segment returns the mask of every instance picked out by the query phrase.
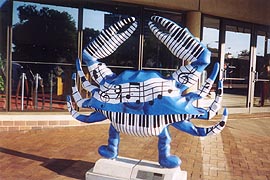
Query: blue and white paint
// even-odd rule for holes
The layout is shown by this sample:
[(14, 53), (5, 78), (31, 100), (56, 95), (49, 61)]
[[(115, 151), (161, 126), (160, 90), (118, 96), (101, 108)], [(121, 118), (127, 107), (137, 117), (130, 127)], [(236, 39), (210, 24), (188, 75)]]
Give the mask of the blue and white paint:
[[(171, 140), (168, 128), (170, 125), (180, 130), (195, 136), (205, 136), (214, 135), (220, 133), (225, 126), (228, 114), (225, 108), (221, 121), (214, 126), (205, 128), (194, 126), (190, 120), (191, 118), (204, 119), (210, 119), (215, 116), (220, 108), (223, 92), (223, 83), (219, 80), (216, 96), (209, 108), (205, 109), (193, 106), (194, 101), (205, 97), (209, 92), (219, 71), (219, 63), (215, 64), (211, 75), (197, 91), (183, 94), (184, 91), (197, 83), (202, 72), (210, 62), (210, 53), (208, 49), (191, 35), (188, 30), (167, 19), (154, 15), (148, 25), (155, 36), (179, 59), (189, 62), (188, 65), (182, 66), (167, 79), (157, 72), (153, 71), (134, 71), (128, 70), (117, 76), (104, 63), (97, 61), (110, 55), (133, 34), (137, 27), (137, 22), (133, 17), (122, 20), (118, 22), (101, 32), (102, 33), (83, 50), (83, 60), (87, 65), (92, 79), (96, 82), (96, 86), (92, 85), (86, 78), (82, 70), (81, 64), (78, 58), (76, 62), (77, 68), (77, 73), (81, 79), (83, 88), (92, 93), (91, 98), (83, 99), (80, 94), (76, 85), (76, 74), (73, 74), (73, 78), (72, 96), (79, 107), (95, 109), (95, 111), (89, 115), (84, 115), (80, 114), (73, 108), (70, 95), (67, 98), (67, 105), (69, 111), (75, 119), (87, 123), (93, 123), (109, 119), (111, 122), (109, 133), (108, 145), (104, 145), (99, 148), (100, 155), (104, 157), (113, 159), (118, 156), (119, 139), (119, 133), (125, 133), (136, 136), (158, 136), (159, 163), (162, 167), (171, 168), (177, 167), (181, 164), (181, 160), (176, 156), (170, 154), (170, 144)], [(167, 30), (166, 34), (157, 28), (157, 24), (162, 26)], [(120, 33), (118, 32), (124, 27), (128, 27), (125, 31)]]

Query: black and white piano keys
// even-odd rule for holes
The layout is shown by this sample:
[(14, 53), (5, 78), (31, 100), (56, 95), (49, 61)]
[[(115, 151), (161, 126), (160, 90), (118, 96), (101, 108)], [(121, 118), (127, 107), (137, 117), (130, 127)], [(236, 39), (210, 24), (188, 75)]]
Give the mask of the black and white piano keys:
[(150, 136), (158, 136), (167, 125), (184, 120), (189, 119), (189, 115), (183, 114), (179, 114), (157, 115), (153, 115), (135, 114), (116, 112), (105, 111), (96, 109), (96, 111), (103, 113), (107, 118), (111, 120), (113, 127), (119, 132), (132, 135), (135, 136), (141, 136), (145, 137)]

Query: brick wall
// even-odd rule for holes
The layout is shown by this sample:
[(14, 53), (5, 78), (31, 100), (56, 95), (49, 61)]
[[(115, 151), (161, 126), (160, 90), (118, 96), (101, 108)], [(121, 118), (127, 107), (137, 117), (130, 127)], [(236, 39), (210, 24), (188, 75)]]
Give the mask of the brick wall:
[(7, 131), (26, 131), (34, 129), (52, 128), (59, 127), (76, 126), (87, 125), (84, 123), (82, 123), (72, 118), (72, 116), (68, 114), (67, 115), (59, 114), (55, 114), (41, 113), (43, 114), (34, 113), (24, 114), (22, 115), (18, 113), (11, 113), (7, 114), (0, 114), (0, 132)]

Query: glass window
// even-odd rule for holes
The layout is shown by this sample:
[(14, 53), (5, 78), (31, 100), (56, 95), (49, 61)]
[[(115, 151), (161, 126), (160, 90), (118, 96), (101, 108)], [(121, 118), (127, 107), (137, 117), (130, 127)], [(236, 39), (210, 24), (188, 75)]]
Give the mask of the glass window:
[(269, 97), (269, 87), (270, 87), (268, 71), (269, 61), (269, 56), (266, 55), (267, 37), (267, 32), (263, 30), (258, 30), (257, 33), (257, 39), (256, 50), (257, 48), (256, 55), (256, 70), (255, 68), (256, 73), (255, 77), (258, 81), (255, 81), (255, 85), (254, 98), (253, 105), (256, 106), (270, 106), (270, 102), (268, 101)]
[(62, 63), (73, 63), (77, 56), (77, 28), (78, 10), (73, 8), (54, 6), (32, 3), (16, 2), (15, 0), (13, 10), (13, 61), (25, 61), (55, 63), (55, 62)]
[[(224, 106), (231, 107), (247, 107), (248, 103), (247, 102), (249, 83), (250, 58), (250, 47), (251, 33), (251, 29), (243, 26), (240, 24), (234, 25), (226, 25), (225, 40), (225, 53), (224, 58), (225, 56), (224, 69), (225, 69), (224, 76), (224, 91), (223, 102)], [(231, 100), (234, 99), (234, 101)]]
[[(144, 22), (143, 29), (144, 33), (143, 50), (143, 56), (142, 69), (153, 69), (157, 70), (166, 69), (162, 72), (165, 76), (166, 74), (170, 74), (171, 70), (176, 69), (182, 64), (182, 60), (178, 59), (169, 51), (165, 45), (154, 36), (152, 32), (149, 28), (148, 26), (148, 22), (150, 21), (151, 16), (156, 15), (164, 17), (169, 19), (175, 22), (183, 27), (183, 25), (182, 14), (176, 13), (170, 13), (161, 11), (145, 10), (144, 15)], [(166, 31), (165, 28), (162, 30)]]
[(7, 107), (5, 106), (7, 105), (6, 100), (6, 94), (7, 90), (6, 85), (6, 79), (7, 71), (6, 73), (7, 51), (7, 34), (8, 24), (10, 24), (9, 19), (10, 18), (5, 18), (10, 16), (10, 2), (9, 4), (7, 0), (6, 2), (5, 0), (0, 3), (0, 41), (1, 39), (0, 48), (0, 111), (2, 111), (6, 110)]
[(220, 20), (218, 19), (205, 16), (203, 18), (203, 26), (202, 43), (207, 47), (210, 52), (211, 50), (211, 62), (207, 68), (206, 69), (205, 73), (202, 74), (202, 81), (203, 83), (206, 79), (208, 75), (209, 76), (213, 69), (214, 64), (217, 62), (219, 62), (219, 32)]
[(12, 95), (11, 110), (17, 110), (21, 111), (32, 110), (61, 110), (66, 111), (66, 95), (71, 94), (71, 76), (72, 72), (75, 72), (75, 66), (73, 65), (77, 56), (77, 31), (78, 9), (68, 7), (64, 7), (14, 1), (13, 12), (13, 20), (12, 65)]
[(270, 57), (270, 32), (268, 33), (267, 44), (267, 53)]
[[(136, 8), (132, 9), (129, 7), (114, 7), (112, 6), (105, 8), (106, 6), (98, 7), (94, 9), (84, 9), (83, 14), (83, 47), (85, 47), (95, 38), (99, 35), (102, 30), (108, 27), (118, 21), (132, 16), (136, 18), (139, 24), (140, 20), (138, 16), (139, 12)], [(111, 55), (99, 61), (105, 62), (108, 66), (114, 66), (118, 67), (136, 69), (138, 68), (139, 46), (139, 26), (132, 36), (125, 42)], [(121, 70), (116, 72), (117, 73), (121, 72)]]
[[(243, 78), (247, 81), (249, 74), (249, 70), (248, 72), (249, 66), (250, 50), (250, 46), (251, 30), (249, 29), (237, 26), (231, 26), (227, 25), (226, 28), (226, 36), (225, 40), (226, 44), (225, 49), (225, 63), (227, 66), (236, 69), (229, 75), (232, 77)], [(235, 40), (236, 38), (237, 36), (237, 41)]]
[(12, 79), (13, 83), (12, 94), (12, 105), (11, 110), (28, 111), (36, 110), (57, 111), (62, 110), (66, 111), (66, 95), (71, 95), (71, 90), (72, 84), (71, 77), (72, 73), (76, 71), (75, 66), (59, 64), (45, 64), (23, 63), (16, 63), (12, 62)]
[(256, 55), (259, 56), (264, 56), (265, 54), (265, 40), (266, 42), (265, 36), (266, 38), (265, 34), (267, 33), (262, 32), (258, 32), (257, 40)]

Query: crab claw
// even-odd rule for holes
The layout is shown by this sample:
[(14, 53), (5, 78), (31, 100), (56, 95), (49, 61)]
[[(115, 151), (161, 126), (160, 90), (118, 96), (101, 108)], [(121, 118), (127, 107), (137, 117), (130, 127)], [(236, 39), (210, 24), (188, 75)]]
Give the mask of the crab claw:
[[(172, 53), (173, 54), (178, 58), (192, 62), (196, 61), (202, 53), (206, 48), (185, 28), (182, 28), (181, 26), (170, 20), (159, 16), (153, 16), (152, 15), (151, 20), (148, 24), (153, 33)], [(164, 27), (167, 31), (168, 32), (163, 32), (159, 30), (156, 24), (158, 24)]]
[[(123, 43), (134, 33), (137, 27), (137, 22), (136, 22), (134, 17), (130, 17), (119, 21), (109, 27), (101, 32), (96, 39), (89, 44), (83, 51), (83, 61), (87, 64), (88, 68), (88, 72), (89, 71), (92, 78), (97, 84), (102, 85), (105, 81), (106, 78), (112, 78), (116, 75), (103, 63), (100, 63), (100, 62), (96, 60), (99, 59), (104, 58), (110, 55)], [(125, 30), (123, 29), (126, 28)]]
[[(171, 52), (174, 55), (178, 58), (191, 63), (187, 65), (183, 66), (178, 70), (172, 75), (174, 79), (178, 81), (181, 84), (180, 89), (183, 91), (197, 83), (198, 80), (201, 73), (206, 67), (210, 62), (210, 56), (211, 54), (206, 47), (202, 44), (192, 35), (190, 33), (187, 29), (180, 26), (172, 21), (162, 17), (156, 16), (152, 16), (150, 22), (148, 23), (149, 27), (153, 33)], [(167, 32), (163, 32), (159, 30), (157, 24), (163, 26)]]
[[(134, 17), (130, 17), (119, 21), (110, 26), (101, 32), (97, 38), (93, 41), (84, 49), (83, 53), (84, 57), (84, 61), (88, 66), (93, 64), (95, 63), (97, 59), (101, 59), (106, 57), (110, 55), (123, 43), (133, 34), (137, 27), (137, 22), (136, 22)], [(122, 29), (126, 27), (127, 25), (128, 27), (126, 30), (122, 32)]]

